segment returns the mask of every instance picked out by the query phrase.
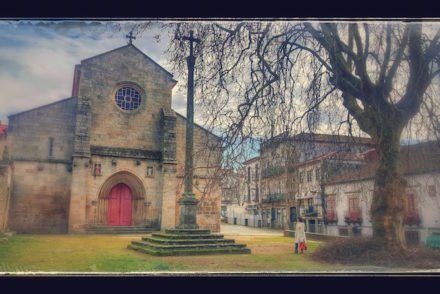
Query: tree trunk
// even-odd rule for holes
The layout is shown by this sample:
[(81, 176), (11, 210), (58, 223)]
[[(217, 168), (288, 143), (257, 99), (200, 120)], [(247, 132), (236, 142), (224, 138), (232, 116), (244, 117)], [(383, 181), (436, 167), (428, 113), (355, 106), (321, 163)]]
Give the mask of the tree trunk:
[(379, 154), (379, 167), (376, 174), (371, 213), (373, 228), (373, 236), (374, 240), (382, 245), (391, 253), (402, 252), (406, 249), (406, 245), (403, 228), (404, 200), (406, 181), (403, 175), (403, 171), (399, 163), (400, 141), (400, 136), (401, 132), (395, 128), (391, 128), (388, 126), (381, 129), (387, 132), (381, 136), (377, 141), (377, 150)]

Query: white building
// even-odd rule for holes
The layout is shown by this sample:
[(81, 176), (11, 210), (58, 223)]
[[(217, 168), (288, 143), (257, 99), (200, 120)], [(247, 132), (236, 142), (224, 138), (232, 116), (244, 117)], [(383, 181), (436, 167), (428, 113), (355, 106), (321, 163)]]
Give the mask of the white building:
[(261, 227), (261, 217), (259, 214), (260, 192), (260, 157), (258, 156), (244, 162), (243, 168), (237, 173), (237, 178), (241, 182), (237, 184), (237, 197), (232, 201), (228, 203), (224, 202), (225, 217), (224, 221), (230, 224), (244, 225), (245, 226)]
[(299, 209), (298, 213), (304, 220), (307, 232), (316, 233), (325, 233), (324, 214), (324, 186), (327, 178), (344, 171), (347, 172), (354, 170), (363, 165), (365, 165), (364, 160), (362, 155), (353, 153), (335, 151), (322, 155), (310, 160), (297, 164), (296, 166), (298, 174), (298, 191), (296, 195), (297, 204)]
[[(428, 236), (436, 232), (440, 232), (440, 141), (436, 141), (402, 147), (402, 160), (407, 182), (405, 201), (404, 226), (407, 243), (412, 244), (421, 242), (425, 243)], [(356, 171), (348, 173), (342, 173), (328, 179), (325, 185), (325, 203), (327, 220), (326, 233), (330, 235), (353, 235), (372, 236), (372, 227), (370, 214), (374, 185), (374, 177), (377, 166), (377, 158), (373, 158), (367, 166)], [(374, 152), (369, 153), (374, 157)]]

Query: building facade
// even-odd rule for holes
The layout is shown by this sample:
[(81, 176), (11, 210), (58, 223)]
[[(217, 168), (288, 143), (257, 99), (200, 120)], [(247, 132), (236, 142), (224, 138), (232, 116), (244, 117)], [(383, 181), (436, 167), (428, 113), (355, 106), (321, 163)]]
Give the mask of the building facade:
[(224, 210), (228, 212), (228, 223), (278, 229), (293, 229), (298, 216), (304, 217), (307, 227), (314, 231), (322, 230), (324, 217), (323, 186), (324, 176), (350, 167), (360, 161), (356, 155), (371, 148), (371, 140), (364, 138), (356, 138), (318, 134), (303, 134), (290, 137), (281, 135), (262, 143), (260, 150), (260, 156), (251, 159), (243, 163), (243, 168), (239, 172), (243, 181), (240, 200), (235, 203), (223, 203)]
[[(404, 170), (405, 178), (407, 182), (406, 194), (404, 196), (404, 227), (406, 240), (408, 245), (421, 243), (425, 243), (428, 236), (440, 233), (440, 197), (439, 193), (440, 185), (440, 141), (430, 142), (407, 146), (401, 148), (401, 166)], [(359, 169), (334, 175), (326, 180), (325, 189), (326, 212), (328, 217), (326, 229), (326, 234), (337, 236), (372, 236), (373, 232), (372, 228), (370, 210), (374, 189), (374, 177), (378, 164), (377, 154), (373, 151), (366, 155), (366, 164)]]
[(8, 126), (6, 124), (2, 124), (0, 120), (0, 162), (3, 158), (3, 156), (4, 148), (6, 143), (7, 135), (7, 130)]
[(281, 135), (262, 143), (260, 151), (262, 172), (261, 181), (261, 195), (262, 200), (261, 211), (263, 222), (263, 226), (272, 228), (287, 229), (293, 229), (298, 216), (306, 217), (306, 226), (309, 218), (312, 230), (322, 221), (322, 176), (326, 172), (322, 169), (327, 169), (327, 165), (322, 168), (320, 166), (325, 158), (327, 163), (331, 160), (322, 156), (334, 153), (358, 154), (371, 148), (371, 140), (364, 138), (354, 138), (347, 136), (328, 135), (322, 134), (303, 133), (295, 136)]
[(325, 223), (330, 216), (326, 211), (325, 186), (326, 179), (342, 172), (349, 172), (360, 168), (365, 165), (364, 158), (362, 153), (331, 152), (307, 161), (297, 164), (298, 178), (298, 192), (296, 195), (296, 203), (298, 208), (297, 215), (304, 219), (306, 231), (314, 233), (325, 233)]
[[(129, 45), (83, 60), (75, 66), (72, 97), (47, 105), (9, 116), (9, 129), (6, 144), (8, 148), (11, 184), (8, 211), (2, 213), (7, 220), (9, 230), (18, 232), (49, 233), (83, 232), (92, 226), (136, 226), (143, 225), (162, 229), (174, 227), (179, 219), (177, 201), (183, 192), (186, 119), (171, 108), (172, 90), (176, 83), (172, 75), (133, 45)], [(194, 192), (200, 201), (196, 210), (199, 227), (219, 231), (220, 226), (221, 196), (217, 173), (222, 154), (219, 138), (196, 124), (194, 132)]]
[(235, 184), (234, 197), (229, 200), (222, 203), (225, 213), (225, 222), (231, 224), (237, 224), (246, 226), (259, 227), (263, 226), (260, 211), (260, 157), (255, 157), (244, 162), (242, 167), (235, 174)]
[[(243, 206), (244, 204), (244, 199), (242, 193), (243, 188), (245, 181), (243, 178), (245, 174), (237, 172), (232, 169), (224, 169), (221, 176), (222, 180), (222, 205), (221, 220), (226, 223), (233, 223), (235, 215), (242, 214), (244, 210)], [(237, 221), (234, 222), (237, 223)]]

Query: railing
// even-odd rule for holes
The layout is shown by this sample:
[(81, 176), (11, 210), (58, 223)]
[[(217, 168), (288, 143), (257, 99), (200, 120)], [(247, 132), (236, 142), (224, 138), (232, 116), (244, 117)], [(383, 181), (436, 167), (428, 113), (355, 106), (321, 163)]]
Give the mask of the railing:
[(318, 209), (313, 206), (306, 206), (308, 207), (304, 207), (301, 209), (300, 210), (302, 216), (313, 216), (318, 214)]
[(270, 194), (263, 198), (262, 202), (265, 203), (269, 203), (280, 202), (285, 200), (285, 194), (283, 193), (278, 193), (274, 194)]
[(304, 214), (306, 215), (310, 215), (316, 213), (316, 212), (313, 206), (309, 206), (308, 208), (307, 206), (304, 210)]
[(362, 223), (362, 215), (360, 210), (356, 211), (350, 211), (345, 214), (345, 222), (348, 223)]
[(420, 219), (419, 215), (415, 212), (410, 212), (412, 213), (405, 213), (404, 218), (403, 220), (404, 224), (409, 225), (419, 225), (420, 223)]
[(328, 223), (337, 223), (338, 221), (337, 213), (334, 211), (329, 211), (325, 213), (324, 217), (324, 221)]
[(262, 170), (261, 175), (262, 178), (268, 178), (266, 177), (276, 176), (284, 173), (285, 171), (285, 167), (283, 166), (278, 166), (276, 167), (269, 167), (265, 169)]

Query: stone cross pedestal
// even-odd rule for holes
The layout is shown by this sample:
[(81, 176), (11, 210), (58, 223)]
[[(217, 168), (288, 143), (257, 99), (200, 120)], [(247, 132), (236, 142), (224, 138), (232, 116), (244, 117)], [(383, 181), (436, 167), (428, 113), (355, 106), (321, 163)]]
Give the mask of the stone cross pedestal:
[(231, 239), (224, 239), (223, 235), (211, 234), (210, 230), (199, 229), (197, 222), (197, 206), (198, 202), (192, 189), (193, 171), (193, 142), (194, 120), (194, 105), (193, 101), (194, 79), (194, 70), (195, 58), (193, 54), (193, 42), (200, 42), (193, 37), (192, 30), (189, 37), (182, 38), (190, 41), (190, 55), (187, 59), (188, 69), (187, 115), (186, 128), (185, 178), (185, 187), (184, 192), (178, 202), (179, 206), (179, 225), (174, 229), (169, 229), (162, 233), (155, 233), (150, 236), (143, 237), (141, 241), (133, 241), (128, 248), (152, 255), (166, 256), (177, 255), (225, 254), (250, 254), (250, 249), (246, 248), (246, 244), (235, 244), (235, 241)]

